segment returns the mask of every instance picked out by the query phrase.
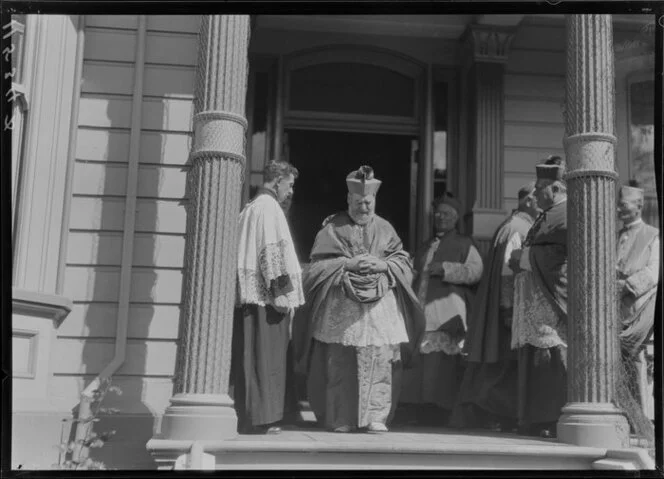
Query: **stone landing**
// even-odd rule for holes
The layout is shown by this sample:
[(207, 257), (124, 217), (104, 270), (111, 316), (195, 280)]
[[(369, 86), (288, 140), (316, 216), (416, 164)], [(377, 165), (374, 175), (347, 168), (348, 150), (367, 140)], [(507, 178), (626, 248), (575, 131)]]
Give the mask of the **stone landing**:
[(327, 432), (313, 427), (285, 431), (276, 436), (240, 436), (224, 441), (176, 441), (153, 439), (147, 445), (160, 469), (215, 469), (219, 470), (262, 469), (326, 469), (414, 469), (479, 470), (486, 469), (595, 470), (606, 469), (627, 470), (654, 469), (654, 463), (644, 449), (609, 450), (602, 448), (570, 446), (551, 440), (480, 431), (456, 431), (437, 428), (411, 427), (396, 428), (385, 434), (342, 434)]

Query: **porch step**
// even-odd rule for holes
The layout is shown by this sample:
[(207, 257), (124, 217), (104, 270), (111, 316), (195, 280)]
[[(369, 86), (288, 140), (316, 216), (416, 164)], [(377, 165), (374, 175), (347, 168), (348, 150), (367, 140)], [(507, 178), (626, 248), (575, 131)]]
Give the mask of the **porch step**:
[(274, 436), (241, 436), (225, 441), (176, 441), (152, 440), (148, 446), (161, 469), (172, 468), (179, 451), (179, 467), (225, 470), (314, 469), (332, 470), (345, 469), (433, 469), (437, 470), (524, 469), (555, 470), (642, 469), (654, 468), (654, 464), (645, 451), (641, 449), (614, 451), (598, 448), (570, 446), (550, 440), (520, 437), (506, 434), (472, 433), (463, 434), (419, 427), (417, 431), (396, 431), (383, 434), (338, 434), (317, 430), (293, 430)]

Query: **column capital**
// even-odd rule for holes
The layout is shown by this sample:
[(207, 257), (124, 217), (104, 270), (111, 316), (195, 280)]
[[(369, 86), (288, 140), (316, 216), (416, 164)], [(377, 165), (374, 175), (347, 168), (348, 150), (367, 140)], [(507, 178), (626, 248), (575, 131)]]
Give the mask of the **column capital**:
[(503, 64), (507, 62), (509, 50), (509, 48), (517, 28), (511, 27), (473, 24), (468, 26), (462, 37), (464, 56), (465, 61), (472, 63), (499, 63)]

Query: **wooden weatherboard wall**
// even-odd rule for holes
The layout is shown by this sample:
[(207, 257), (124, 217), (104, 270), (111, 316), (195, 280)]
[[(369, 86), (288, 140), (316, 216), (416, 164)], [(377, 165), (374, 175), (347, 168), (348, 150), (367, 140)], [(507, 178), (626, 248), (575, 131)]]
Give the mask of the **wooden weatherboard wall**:
[(517, 206), (517, 192), (520, 186), (535, 179), (535, 166), (548, 156), (554, 154), (564, 157), (563, 141), (564, 127), (562, 106), (564, 101), (566, 60), (565, 53), (566, 38), (564, 25), (535, 24), (531, 21), (520, 26), (512, 42), (505, 77), (504, 160), (504, 209), (508, 212)]
[[(75, 308), (60, 328), (56, 347), (59, 359), (55, 372), (52, 392), (75, 405), (82, 390), (114, 357), (117, 321), (120, 316), (119, 297), (121, 286), (128, 287), (128, 317), (125, 361), (112, 379), (123, 391), (122, 396), (108, 395), (108, 406), (119, 408), (125, 420), (118, 428), (118, 434), (124, 436), (129, 457), (117, 458), (122, 467), (152, 466), (144, 446), (158, 425), (154, 418), (163, 413), (172, 392), (180, 311), (185, 228), (186, 181), (186, 161), (189, 154), (199, 16), (147, 16), (145, 36), (139, 36), (137, 16), (86, 16), (84, 60), (65, 283), (65, 293), (74, 300)], [(133, 256), (122, 269), (122, 248), (132, 248)], [(126, 205), (135, 205), (134, 214), (125, 218)], [(108, 461), (119, 455), (116, 448)], [(134, 230), (125, 235), (126, 224)], [(138, 53), (145, 61), (136, 64)], [(141, 123), (132, 129), (132, 119)], [(137, 90), (136, 78), (142, 83)]]

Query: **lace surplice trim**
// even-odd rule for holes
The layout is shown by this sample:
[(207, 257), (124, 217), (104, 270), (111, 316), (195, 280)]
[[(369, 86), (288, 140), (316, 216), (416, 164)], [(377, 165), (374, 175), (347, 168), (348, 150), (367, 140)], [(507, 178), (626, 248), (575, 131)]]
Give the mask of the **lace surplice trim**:
[(268, 281), (276, 280), (280, 276), (288, 275), (286, 260), (289, 242), (285, 240), (282, 240), (276, 243), (268, 243), (260, 251), (258, 259), (258, 264), (263, 275)]
[[(254, 270), (242, 269), (238, 269), (238, 283), (239, 295), (242, 303), (249, 304), (256, 304), (260, 306), (265, 306), (273, 303), (274, 299), (269, 287), (265, 284), (262, 274)], [(302, 279), (301, 274), (290, 274), (289, 278), (293, 286), (293, 290), (286, 294), (289, 303), (293, 308), (304, 303), (304, 299), (301, 295), (302, 287), (301, 289)]]
[(538, 348), (550, 348), (560, 346), (567, 347), (566, 322), (561, 321), (557, 313), (537, 284), (530, 272), (522, 272), (515, 278), (515, 293), (512, 332), (512, 350), (529, 344)]
[(450, 335), (443, 331), (430, 331), (425, 333), (420, 346), (420, 352), (423, 354), (427, 354), (441, 351), (449, 355), (456, 355), (461, 353), (463, 345), (463, 341), (455, 341)]

